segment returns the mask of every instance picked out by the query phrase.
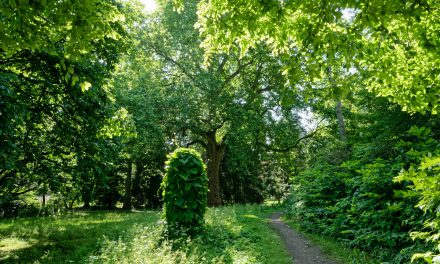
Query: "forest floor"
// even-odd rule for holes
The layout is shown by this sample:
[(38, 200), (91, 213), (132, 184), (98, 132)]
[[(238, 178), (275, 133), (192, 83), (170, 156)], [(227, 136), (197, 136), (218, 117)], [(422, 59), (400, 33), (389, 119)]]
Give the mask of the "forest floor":
[(276, 230), (281, 237), (285, 243), (286, 249), (288, 253), (294, 260), (294, 264), (341, 264), (337, 261), (324, 254), (319, 248), (299, 233), (291, 229), (288, 225), (283, 222), (280, 218), (282, 214), (280, 212), (276, 212), (271, 215), (269, 221), (272, 228)]

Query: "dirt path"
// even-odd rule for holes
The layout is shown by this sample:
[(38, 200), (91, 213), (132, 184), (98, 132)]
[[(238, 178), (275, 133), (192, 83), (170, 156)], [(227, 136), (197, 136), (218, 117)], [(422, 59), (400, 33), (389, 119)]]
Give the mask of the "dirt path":
[(288, 252), (292, 257), (295, 264), (340, 264), (340, 263), (326, 256), (321, 252), (319, 248), (306, 239), (301, 235), (292, 229), (280, 220), (281, 213), (278, 212), (271, 215), (269, 222), (272, 228), (274, 228), (282, 238), (284, 241)]

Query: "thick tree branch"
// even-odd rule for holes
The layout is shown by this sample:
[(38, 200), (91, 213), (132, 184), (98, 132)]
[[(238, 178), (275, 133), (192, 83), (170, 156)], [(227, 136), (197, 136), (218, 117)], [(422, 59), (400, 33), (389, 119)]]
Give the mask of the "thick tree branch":
[(28, 189), (18, 192), (11, 193), (11, 195), (16, 196), (24, 194), (37, 189), (39, 187), (34, 187), (29, 189)]
[(244, 70), (247, 66), (251, 65), (254, 61), (254, 58), (251, 59), (251, 60), (244, 64), (241, 64), (241, 60), (239, 61), (239, 65), (235, 71), (228, 76), (226, 77), (225, 81), (224, 81), (222, 86), (224, 87), (229, 84), (232, 80), (240, 74), (242, 70)]
[(296, 140), (294, 144), (285, 147), (279, 148), (278, 148), (259, 142), (257, 142), (258, 145), (263, 147), (267, 149), (268, 150), (275, 152), (288, 152), (294, 149), (298, 146), (300, 142), (309, 138), (311, 138), (317, 134), (324, 126), (320, 128), (320, 124), (324, 121), (324, 118), (319, 121), (315, 130), (310, 133), (303, 136)]
[(218, 66), (218, 69), (216, 69), (220, 72), (224, 73), (224, 67), (229, 59), (229, 56), (227, 55), (225, 55), (222, 59)]
[(179, 62), (174, 59), (168, 54), (165, 51), (161, 50), (156, 46), (152, 45), (148, 45), (148, 47), (152, 49), (155, 53), (167, 61), (171, 63), (177, 67), (181, 72), (195, 83), (198, 83), (198, 81), (195, 75), (191, 74), (187, 69), (189, 67), (186, 67)]
[(185, 147), (188, 147), (195, 144), (199, 144), (203, 146), (205, 149), (207, 146), (207, 144), (203, 141), (199, 139), (195, 139), (197, 140), (193, 140), (185, 145), (187, 146)]

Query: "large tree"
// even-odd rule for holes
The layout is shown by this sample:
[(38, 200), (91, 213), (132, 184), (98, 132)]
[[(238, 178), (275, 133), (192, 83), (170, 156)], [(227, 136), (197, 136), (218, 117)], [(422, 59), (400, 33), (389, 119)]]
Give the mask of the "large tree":
[[(229, 53), (213, 56), (209, 66), (204, 66), (203, 51), (200, 47), (201, 39), (194, 27), (196, 20), (196, 1), (185, 2), (185, 10), (180, 13), (175, 12), (171, 4), (164, 4), (162, 13), (152, 17), (146, 22), (148, 29), (144, 30), (144, 35), (140, 44), (146, 53), (150, 53), (160, 65), (162, 84), (166, 91), (167, 101), (171, 103), (168, 110), (170, 116), (174, 116), (174, 134), (179, 144), (188, 145), (199, 144), (205, 151), (210, 191), (208, 195), (210, 205), (221, 205), (220, 184), (220, 173), (221, 163), (226, 151), (229, 137), (231, 132), (238, 133), (244, 127), (248, 127), (245, 123), (264, 125), (264, 118), (269, 114), (268, 110), (276, 106), (284, 92), (280, 61), (275, 57), (266, 52), (263, 47), (258, 47), (245, 56), (241, 56), (237, 48), (232, 46)], [(256, 129), (252, 132), (254, 138), (261, 138), (261, 144), (270, 145), (272, 142)], [(253, 119), (261, 119), (259, 123)], [(292, 142), (296, 135), (291, 138)]]

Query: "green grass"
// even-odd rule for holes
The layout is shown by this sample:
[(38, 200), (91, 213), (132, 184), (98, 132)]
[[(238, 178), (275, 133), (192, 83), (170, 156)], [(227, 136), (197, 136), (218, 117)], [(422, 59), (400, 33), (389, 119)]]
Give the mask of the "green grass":
[(64, 263), (68, 262), (75, 263), (83, 263), (86, 257), (92, 252), (99, 250), (99, 241), (106, 237), (109, 239), (117, 239), (120, 237), (126, 237), (127, 232), (135, 225), (142, 222), (153, 224), (160, 218), (158, 212), (136, 212), (130, 213), (108, 212), (77, 212), (62, 216), (52, 217), (29, 218), (1, 221), (0, 224), (0, 260), (9, 263)]
[(206, 215), (206, 228), (203, 234), (192, 239), (184, 238), (172, 241), (164, 240), (161, 235), (160, 212), (149, 211), (145, 212), (76, 212), (62, 216), (8, 220), (0, 221), (0, 262), (11, 263), (191, 263), (291, 263), (281, 240), (267, 224), (267, 217), (275, 208), (268, 206), (230, 206), (218, 208), (209, 209)]
[(320, 236), (321, 235), (306, 232), (300, 227), (296, 221), (289, 219), (283, 219), (283, 221), (293, 229), (302, 234), (320, 248), (324, 253), (345, 264), (360, 264), (358, 263), (367, 264), (378, 264), (379, 262), (375, 261), (374, 258), (363, 252), (359, 250), (355, 249), (349, 248), (342, 243), (326, 237)]

